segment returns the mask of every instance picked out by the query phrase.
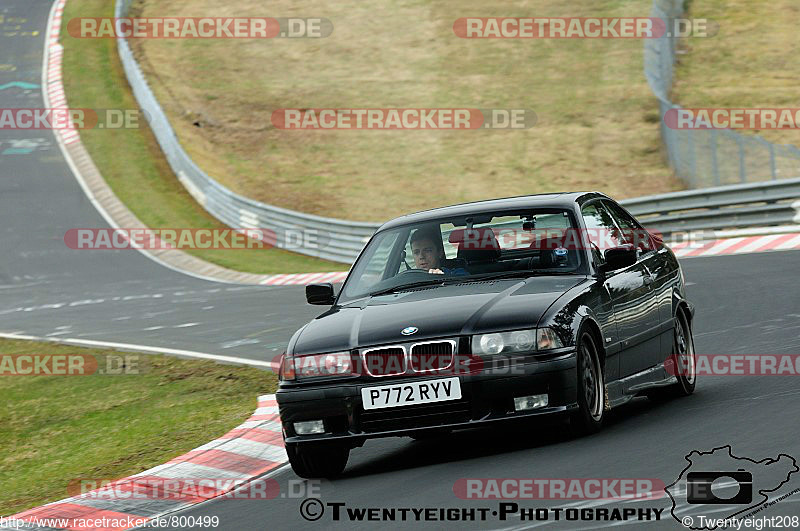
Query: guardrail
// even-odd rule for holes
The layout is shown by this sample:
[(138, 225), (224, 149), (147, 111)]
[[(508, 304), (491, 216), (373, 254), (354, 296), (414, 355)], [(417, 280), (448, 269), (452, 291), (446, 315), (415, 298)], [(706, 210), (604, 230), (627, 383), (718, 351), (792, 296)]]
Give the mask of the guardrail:
[[(276, 246), (304, 254), (338, 262), (352, 263), (379, 223), (357, 222), (306, 214), (262, 203), (237, 194), (220, 184), (198, 167), (181, 146), (164, 112), (148, 85), (127, 41), (118, 37), (118, 53), (137, 102), (150, 118), (150, 126), (173, 171), (192, 196), (212, 215), (230, 227), (239, 228), (268, 228), (276, 233)], [(622, 201), (646, 226), (668, 235), (674, 232), (788, 224), (800, 221), (800, 213), (796, 213), (790, 201), (800, 199), (800, 179), (795, 179), (666, 194)], [(116, 0), (115, 17), (126, 17), (131, 0)], [(302, 245), (298, 238), (316, 236), (317, 245)], [(672, 62), (661, 76), (671, 82)]]
[(793, 224), (800, 221), (800, 183), (800, 179), (786, 179), (761, 183), (752, 183), (678, 192), (626, 200), (621, 203), (647, 227), (668, 235), (675, 232), (758, 227)]

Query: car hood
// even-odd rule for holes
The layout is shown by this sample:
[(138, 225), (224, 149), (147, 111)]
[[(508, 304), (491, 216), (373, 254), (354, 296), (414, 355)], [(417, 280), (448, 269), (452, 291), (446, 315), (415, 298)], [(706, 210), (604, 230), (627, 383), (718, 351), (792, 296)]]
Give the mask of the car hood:
[[(322, 353), (383, 344), (495, 331), (535, 327), (543, 313), (564, 293), (579, 283), (586, 281), (587, 276), (541, 276), (522, 279), (499, 279), (413, 289), (409, 291), (363, 299), (347, 305), (336, 307), (307, 324), (298, 336), (293, 348), (293, 354)], [(409, 326), (417, 327), (419, 331), (410, 336), (403, 336), (400, 331)]]

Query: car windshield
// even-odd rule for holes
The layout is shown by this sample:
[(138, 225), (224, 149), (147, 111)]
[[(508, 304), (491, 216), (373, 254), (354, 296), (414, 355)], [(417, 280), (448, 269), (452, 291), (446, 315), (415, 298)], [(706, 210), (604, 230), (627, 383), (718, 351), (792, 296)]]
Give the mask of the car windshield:
[(370, 295), (376, 295), (423, 285), (459, 282), (488, 278), (527, 276), (538, 274), (573, 274), (583, 271), (583, 258), (578, 245), (565, 245), (565, 241), (576, 232), (572, 214), (567, 209), (539, 209), (477, 213), (455, 218), (444, 218), (423, 223), (406, 225), (382, 231), (372, 238), (354, 266), (343, 288), (340, 302)]

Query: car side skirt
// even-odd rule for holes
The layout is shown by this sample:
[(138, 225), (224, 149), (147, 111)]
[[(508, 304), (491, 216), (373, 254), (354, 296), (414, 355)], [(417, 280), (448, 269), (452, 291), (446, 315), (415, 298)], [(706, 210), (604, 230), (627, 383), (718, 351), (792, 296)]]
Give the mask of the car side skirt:
[(678, 381), (676, 376), (669, 373), (666, 369), (664, 362), (660, 364), (616, 381), (606, 384), (606, 390), (610, 407), (616, 407), (628, 402), (645, 391), (674, 384)]

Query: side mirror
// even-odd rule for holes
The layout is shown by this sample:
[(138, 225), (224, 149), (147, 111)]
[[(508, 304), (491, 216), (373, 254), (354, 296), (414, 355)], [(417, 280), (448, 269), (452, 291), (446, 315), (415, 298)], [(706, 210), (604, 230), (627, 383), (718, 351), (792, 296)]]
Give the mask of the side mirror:
[(638, 258), (637, 248), (630, 244), (607, 249), (604, 254), (605, 263), (601, 265), (600, 272), (605, 273), (625, 268), (636, 263)]
[(333, 285), (330, 283), (323, 283), (319, 284), (311, 284), (306, 286), (306, 298), (308, 303), (314, 305), (333, 305), (335, 298)]

